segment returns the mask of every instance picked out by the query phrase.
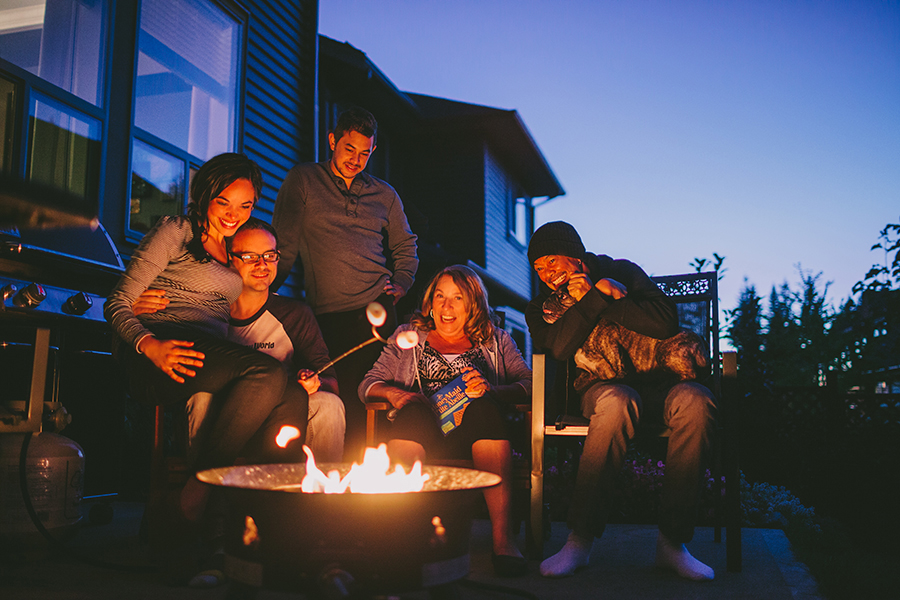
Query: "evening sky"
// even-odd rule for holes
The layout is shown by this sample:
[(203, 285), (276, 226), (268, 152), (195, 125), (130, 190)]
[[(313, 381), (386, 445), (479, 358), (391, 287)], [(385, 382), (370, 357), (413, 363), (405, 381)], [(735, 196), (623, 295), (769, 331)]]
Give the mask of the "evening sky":
[(827, 297), (835, 306), (851, 295), (852, 286), (884, 255), (870, 250), (885, 224), (900, 222), (900, 1), (760, 1), (452, 0), (320, 0), (319, 32), (360, 49), (401, 90), (518, 111), (567, 193), (537, 209), (537, 223), (560, 219), (575, 223), (589, 250), (634, 260), (650, 274), (688, 273), (693, 258), (724, 254), (727, 271), (719, 287), (723, 308), (734, 308), (745, 277), (762, 296), (785, 281), (798, 288), (798, 265), (832, 283)]

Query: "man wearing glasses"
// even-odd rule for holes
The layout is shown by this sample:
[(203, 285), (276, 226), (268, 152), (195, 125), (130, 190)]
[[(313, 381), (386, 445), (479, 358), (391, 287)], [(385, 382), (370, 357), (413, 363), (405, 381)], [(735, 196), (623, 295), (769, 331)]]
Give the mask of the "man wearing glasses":
[[(270, 287), (275, 277), (280, 259), (275, 231), (269, 224), (251, 217), (230, 240), (229, 251), (231, 266), (241, 275), (243, 286), (241, 294), (232, 306), (227, 338), (232, 342), (251, 347), (270, 355), (282, 362), (291, 375), (290, 381), (297, 381), (309, 394), (309, 403), (306, 439), (318, 462), (338, 462), (342, 460), (345, 429), (344, 404), (337, 395), (338, 387), (333, 367), (318, 375), (313, 373), (329, 362), (328, 351), (311, 309), (301, 301), (269, 293)], [(136, 314), (163, 310), (168, 303), (161, 290), (147, 290), (133, 305)], [(202, 434), (202, 422), (207, 412), (209, 399), (198, 395), (191, 399), (189, 408), (191, 437)]]
[(342, 460), (345, 429), (345, 408), (338, 394), (338, 385), (333, 366), (317, 376), (315, 372), (330, 361), (328, 351), (312, 311), (306, 304), (294, 299), (270, 294), (270, 287), (275, 278), (280, 257), (275, 231), (268, 223), (252, 218), (231, 239), (230, 252), (232, 267), (241, 275), (243, 282), (242, 293), (232, 306), (227, 339), (236, 343), (252, 347), (278, 359), (295, 375), (309, 395), (309, 416), (306, 435), (306, 441), (319, 462), (338, 462)]

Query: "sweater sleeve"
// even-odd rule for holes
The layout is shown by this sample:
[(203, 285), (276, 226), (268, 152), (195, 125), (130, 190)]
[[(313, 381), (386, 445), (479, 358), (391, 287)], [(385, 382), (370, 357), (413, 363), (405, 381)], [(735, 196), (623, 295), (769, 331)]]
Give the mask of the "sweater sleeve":
[(411, 325), (401, 325), (389, 339), (377, 361), (364, 377), (358, 388), (358, 394), (361, 401), (365, 403), (368, 391), (371, 386), (378, 383), (384, 383), (397, 386), (404, 389), (411, 390), (413, 386), (414, 373), (410, 367), (415, 367), (415, 356), (418, 346), (410, 350), (404, 350), (399, 347), (396, 342), (398, 335), (402, 332), (410, 329), (415, 330)]
[(501, 382), (505, 385), (512, 384), (518, 384), (522, 386), (530, 398), (532, 390), (532, 371), (528, 366), (511, 336), (506, 331), (500, 330), (497, 335), (499, 356), (505, 373), (505, 381)]
[(272, 218), (272, 224), (278, 235), (278, 247), (281, 257), (276, 278), (271, 287), (273, 291), (278, 289), (283, 284), (295, 263), (298, 255), (301, 235), (303, 208), (305, 204), (305, 196), (300, 171), (296, 166), (288, 174), (282, 184), (277, 195)]
[(628, 290), (627, 296), (620, 300), (613, 300), (603, 312), (602, 317), (619, 324), (632, 331), (658, 339), (664, 339), (674, 335), (679, 331), (677, 308), (675, 304), (639, 266), (627, 260), (614, 260), (612, 264), (610, 277), (624, 283)]
[(626, 260), (610, 260), (603, 272), (591, 275), (594, 283), (603, 278), (611, 278), (623, 284), (628, 291), (625, 298), (615, 300), (602, 294), (594, 287), (579, 301), (567, 311), (553, 324), (546, 323), (543, 318), (543, 303), (548, 294), (542, 294), (530, 302), (526, 310), (526, 321), (536, 346), (545, 350), (556, 360), (568, 360), (580, 348), (600, 319), (604, 318), (617, 323), (633, 331), (659, 339), (670, 337), (678, 331), (677, 307), (644, 272), (638, 265)]
[(125, 273), (120, 279), (104, 305), (104, 315), (114, 331), (126, 344), (135, 349), (138, 342), (145, 337), (152, 334), (135, 315), (132, 308), (133, 303), (167, 267), (174, 258), (184, 253), (186, 241), (190, 238), (190, 223), (185, 217), (161, 217), (153, 228), (144, 237), (132, 256)]
[[(310, 307), (296, 300), (297, 324), (289, 334), (294, 345), (294, 368), (298, 370), (303, 369), (310, 369), (317, 371), (326, 365), (330, 359), (328, 355), (328, 348)], [(338, 378), (333, 366), (325, 370), (321, 375)]]
[(393, 261), (393, 273), (390, 279), (393, 283), (403, 288), (404, 292), (408, 292), (413, 284), (419, 261), (417, 255), (417, 236), (412, 232), (400, 198), (396, 194), (390, 208), (388, 228), (388, 243), (391, 257)]

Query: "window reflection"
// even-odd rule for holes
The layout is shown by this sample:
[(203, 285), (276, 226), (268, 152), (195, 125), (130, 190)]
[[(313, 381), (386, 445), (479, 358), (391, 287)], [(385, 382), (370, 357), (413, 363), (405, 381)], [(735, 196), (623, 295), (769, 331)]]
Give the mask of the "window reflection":
[(88, 199), (96, 199), (98, 195), (101, 126), (100, 122), (36, 94), (30, 110), (29, 131), (28, 178), (34, 181), (50, 185)]
[(97, 106), (101, 105), (107, 6), (106, 0), (26, 0), (10, 1), (0, 1), (0, 56), (39, 77)]
[(184, 207), (184, 162), (137, 140), (134, 140), (129, 223), (129, 228), (135, 232), (146, 233), (157, 221), (161, 216), (182, 214)]
[(203, 160), (233, 149), (236, 120), (237, 79), (241, 30), (240, 25), (209, 2), (197, 0), (143, 0), (141, 6), (138, 62), (135, 94), (136, 100), (135, 125)]
[(16, 97), (17, 89), (13, 83), (4, 78), (0, 78), (0, 171), (9, 174), (12, 170), (12, 162), (15, 151), (15, 135)]

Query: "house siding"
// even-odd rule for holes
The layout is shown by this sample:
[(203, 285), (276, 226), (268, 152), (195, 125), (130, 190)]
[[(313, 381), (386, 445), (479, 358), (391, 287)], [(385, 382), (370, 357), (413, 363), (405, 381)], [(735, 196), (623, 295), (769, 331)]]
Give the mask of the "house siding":
[(531, 271), (527, 258), (526, 248), (508, 234), (510, 202), (516, 186), (509, 175), (493, 155), (486, 145), (484, 151), (485, 242), (486, 254), (485, 270), (492, 276), (526, 298), (531, 296)]
[(277, 192), (288, 171), (297, 163), (315, 160), (315, 124), (318, 3), (314, 0), (300, 0), (289, 2), (249, 0), (244, 3), (250, 15), (246, 57), (243, 152), (259, 164), (263, 174), (264, 186), (255, 215), (270, 222)]

